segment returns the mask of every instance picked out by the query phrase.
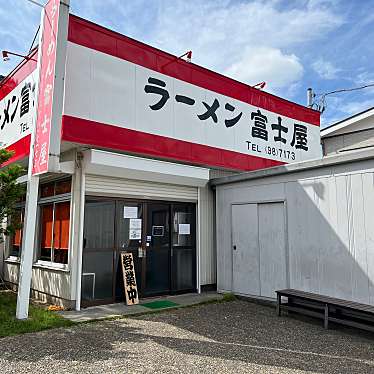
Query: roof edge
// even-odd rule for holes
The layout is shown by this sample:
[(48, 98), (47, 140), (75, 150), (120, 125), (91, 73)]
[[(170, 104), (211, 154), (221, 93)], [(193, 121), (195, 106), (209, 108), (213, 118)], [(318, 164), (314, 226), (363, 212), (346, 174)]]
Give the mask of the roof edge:
[(234, 175), (220, 178), (215, 178), (210, 181), (211, 186), (219, 186), (239, 182), (252, 180), (271, 177), (290, 173), (294, 173), (326, 167), (372, 159), (374, 159), (374, 148), (354, 151), (349, 151), (335, 155), (327, 156), (320, 159), (306, 161), (280, 166), (249, 172)]
[[(350, 125), (350, 123), (346, 123), (348, 124), (342, 126), (335, 129), (336, 126), (341, 125), (345, 122), (348, 122), (353, 119), (357, 117), (365, 114), (369, 112), (374, 109), (374, 107), (370, 107), (370, 108), (355, 114), (349, 117), (343, 119), (326, 127), (322, 129), (321, 130), (321, 137), (327, 137), (335, 131), (342, 129), (345, 127)], [(327, 132), (326, 136), (322, 133)]]
[[(236, 83), (246, 86), (250, 90), (254, 90), (261, 95), (268, 96), (272, 97), (283, 102), (294, 105), (307, 112), (320, 115), (320, 112), (317, 110), (292, 101), (268, 92), (257, 89), (247, 83), (237, 80), (231, 77), (210, 69), (201, 65), (191, 62), (187, 64), (217, 75)], [(132, 42), (141, 44), (149, 48), (151, 48), (160, 53), (166, 55), (171, 58), (177, 58), (177, 56), (146, 43), (128, 36), (117, 31), (108, 28), (99, 24), (76, 15), (70, 12), (69, 16), (74, 18), (79, 21), (86, 23), (101, 29), (108, 33), (115, 34), (119, 36), (124, 37), (132, 41)], [(185, 62), (182, 59), (181, 62)]]

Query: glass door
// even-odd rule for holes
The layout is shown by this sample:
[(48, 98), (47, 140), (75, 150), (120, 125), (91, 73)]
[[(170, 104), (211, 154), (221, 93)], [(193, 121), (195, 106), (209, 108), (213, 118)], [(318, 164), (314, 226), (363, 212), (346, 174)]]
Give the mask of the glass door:
[(196, 219), (195, 204), (173, 204), (171, 209), (172, 213), (172, 220), (171, 265), (171, 288), (173, 293), (178, 293), (196, 290)]
[(171, 248), (170, 243), (170, 205), (166, 203), (146, 203), (146, 215), (147, 219), (146, 228), (146, 242), (145, 281), (142, 294), (147, 296), (161, 294), (166, 294), (170, 292), (170, 252)]
[(117, 201), (116, 212), (116, 242), (115, 265), (116, 272), (115, 287), (115, 292), (116, 300), (124, 300), (124, 289), (122, 269), (120, 258), (120, 252), (131, 252), (133, 255), (138, 292), (141, 292), (144, 281), (142, 278), (144, 265), (143, 263), (144, 253), (144, 239), (143, 204), (129, 201)]
[(85, 212), (83, 260), (82, 267), (82, 305), (89, 305), (109, 303), (124, 300), (124, 290), (122, 270), (120, 258), (121, 252), (129, 252), (133, 254), (138, 291), (140, 297), (196, 291), (196, 209), (194, 204), (186, 203), (174, 203), (166, 202), (125, 200), (90, 197), (86, 199)]
[(87, 200), (85, 206), (84, 234), (82, 268), (82, 281), (81, 290), (82, 304), (86, 305), (102, 303), (109, 303), (113, 301), (113, 275), (115, 231), (115, 201)]

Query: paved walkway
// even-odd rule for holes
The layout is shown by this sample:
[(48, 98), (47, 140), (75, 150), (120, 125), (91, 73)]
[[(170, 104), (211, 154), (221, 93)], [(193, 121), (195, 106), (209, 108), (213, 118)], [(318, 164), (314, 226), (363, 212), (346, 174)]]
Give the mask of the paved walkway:
[(206, 293), (196, 294), (197, 293), (171, 296), (167, 296), (142, 299), (138, 305), (127, 306), (126, 304), (122, 303), (111, 304), (85, 308), (80, 311), (69, 311), (59, 312), (62, 316), (75, 322), (83, 322), (93, 320), (101, 319), (145, 313), (153, 310), (144, 306), (141, 304), (165, 300), (178, 304), (178, 307), (188, 306), (222, 299), (223, 295), (212, 292), (204, 292)]
[(106, 373), (200, 373), (204, 374), (245, 373), (283, 373), (302, 374), (310, 373), (353, 374), (374, 373), (374, 334), (367, 333), (352, 329), (335, 327), (330, 330), (324, 330), (320, 322), (307, 318), (299, 318), (277, 317), (273, 307), (266, 307), (242, 301), (210, 304), (158, 313), (76, 325), (72, 327), (0, 339), (0, 374), (21, 373), (39, 374), (44, 373)]

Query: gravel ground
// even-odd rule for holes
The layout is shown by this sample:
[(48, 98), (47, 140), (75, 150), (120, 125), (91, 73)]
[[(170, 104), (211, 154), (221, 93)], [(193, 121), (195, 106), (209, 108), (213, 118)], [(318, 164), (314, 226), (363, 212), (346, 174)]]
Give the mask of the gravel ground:
[(346, 373), (374, 373), (374, 334), (366, 333), (352, 329), (336, 327), (326, 331), (322, 328), (320, 322), (302, 318), (276, 317), (274, 309), (243, 301), (235, 301), (227, 303), (205, 305), (150, 315), (146, 315), (118, 320), (97, 322), (19, 336), (0, 339), (0, 373), (146, 373)]

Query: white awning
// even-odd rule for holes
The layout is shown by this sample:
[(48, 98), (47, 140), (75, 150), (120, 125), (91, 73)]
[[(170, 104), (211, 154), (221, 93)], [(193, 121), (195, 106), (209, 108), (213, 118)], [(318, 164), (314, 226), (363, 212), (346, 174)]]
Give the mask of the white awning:
[(84, 167), (85, 173), (89, 174), (98, 175), (121, 178), (132, 179), (188, 186), (202, 187), (206, 185), (209, 180), (209, 168), (204, 168), (151, 159), (132, 156), (94, 149), (84, 151)]

